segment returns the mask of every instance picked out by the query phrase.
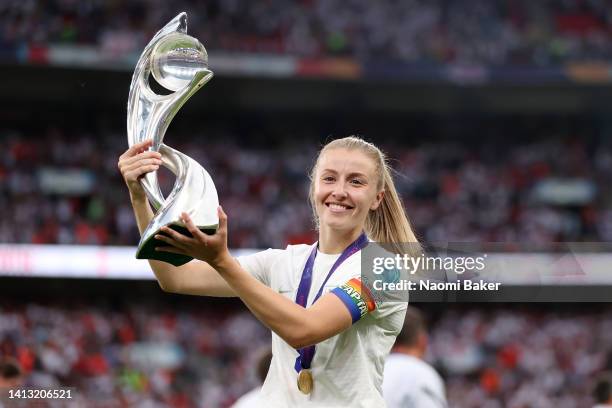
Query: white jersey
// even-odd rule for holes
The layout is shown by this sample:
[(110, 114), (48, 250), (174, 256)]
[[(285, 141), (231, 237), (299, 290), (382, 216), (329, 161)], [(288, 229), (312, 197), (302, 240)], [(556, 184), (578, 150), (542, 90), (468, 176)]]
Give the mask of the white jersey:
[[(311, 366), (314, 382), (313, 391), (308, 395), (302, 394), (297, 387), (297, 373), (294, 367), (298, 352), (277, 335), (272, 333), (272, 357), (271, 365), (260, 395), (262, 406), (268, 408), (285, 407), (385, 407), (382, 395), (382, 379), (385, 360), (402, 326), (407, 306), (405, 302), (392, 303), (388, 302), (372, 303), (373, 307), (359, 314), (359, 310), (344, 293), (355, 294), (351, 292), (351, 286), (360, 285), (360, 272), (361, 252), (357, 252), (344, 261), (335, 271), (326, 283), (321, 296), (333, 290), (350, 310), (354, 323), (347, 330), (316, 345), (316, 351)], [(269, 287), (295, 302), (297, 291), (304, 266), (313, 246), (305, 245), (290, 245), (285, 250), (273, 249), (237, 258), (243, 268)], [(329, 255), (318, 252), (315, 260), (312, 283), (308, 298), (307, 307), (311, 305), (326, 276), (339, 255)]]
[(399, 353), (393, 353), (388, 356), (385, 366), (384, 373), (383, 392), (388, 408), (445, 408), (447, 405), (443, 381), (437, 372), (428, 364), (419, 358)]

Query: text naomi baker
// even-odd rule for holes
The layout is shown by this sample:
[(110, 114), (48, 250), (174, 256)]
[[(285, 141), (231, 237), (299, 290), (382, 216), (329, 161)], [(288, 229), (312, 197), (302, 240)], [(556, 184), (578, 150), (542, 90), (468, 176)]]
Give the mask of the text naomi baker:
[(385, 282), (382, 280), (374, 280), (373, 287), (376, 290), (430, 290), (447, 291), (468, 290), (481, 291), (485, 290), (490, 291), (499, 290), (501, 283), (487, 282), (481, 279), (482, 280), (476, 281), (467, 280), (452, 282), (444, 282), (432, 280), (421, 280), (417, 281), (409, 280), (401, 280), (397, 282)]

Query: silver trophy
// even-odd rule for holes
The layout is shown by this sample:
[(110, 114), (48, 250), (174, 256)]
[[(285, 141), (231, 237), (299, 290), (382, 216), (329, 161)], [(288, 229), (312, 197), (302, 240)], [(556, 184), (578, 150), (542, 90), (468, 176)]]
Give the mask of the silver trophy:
[[(145, 48), (138, 61), (131, 82), (127, 111), (127, 130), (129, 147), (148, 139), (154, 139), (151, 149), (161, 153), (163, 165), (177, 177), (170, 195), (165, 199), (159, 185), (156, 171), (148, 173), (141, 179), (141, 183), (156, 214), (142, 235), (136, 254), (137, 259), (156, 259), (178, 266), (190, 261), (190, 256), (155, 251), (154, 247), (167, 245), (153, 237), (165, 225), (185, 235), (192, 236), (180, 219), (181, 212), (188, 213), (198, 228), (208, 234), (214, 234), (218, 226), (217, 208), (219, 204), (216, 188), (208, 172), (192, 158), (164, 144), (163, 139), (170, 122), (181, 107), (193, 94), (212, 78), (213, 73), (208, 67), (208, 57), (205, 48), (197, 39), (187, 35), (187, 15), (183, 11), (159, 31)], [(150, 82), (156, 83), (166, 90), (160, 94), (151, 89)]]

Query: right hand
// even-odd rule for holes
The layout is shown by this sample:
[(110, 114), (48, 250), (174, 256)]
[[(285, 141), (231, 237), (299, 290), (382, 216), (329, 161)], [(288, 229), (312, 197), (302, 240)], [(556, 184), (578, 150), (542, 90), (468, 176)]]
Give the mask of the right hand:
[(145, 191), (139, 181), (146, 173), (157, 170), (162, 163), (161, 154), (155, 151), (149, 151), (148, 149), (153, 143), (152, 138), (148, 140), (135, 144), (125, 151), (119, 158), (118, 167), (127, 186), (132, 196), (142, 198), (146, 197)]

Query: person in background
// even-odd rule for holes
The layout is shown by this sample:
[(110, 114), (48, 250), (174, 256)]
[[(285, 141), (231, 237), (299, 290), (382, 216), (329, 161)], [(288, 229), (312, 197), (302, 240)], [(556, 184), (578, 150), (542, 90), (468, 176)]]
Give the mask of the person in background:
[(15, 388), (20, 386), (23, 378), (22, 373), (19, 363), (15, 359), (11, 358), (4, 358), (0, 360), (0, 388)]
[(424, 318), (420, 311), (409, 305), (403, 327), (390, 354), (387, 358), (384, 369), (383, 388), (383, 395), (389, 408), (443, 408), (447, 407), (444, 384), (439, 374), (428, 364), (423, 359), (427, 349), (428, 337)]
[(259, 394), (261, 390), (261, 384), (263, 384), (268, 373), (272, 357), (272, 352), (271, 348), (266, 348), (261, 354), (257, 360), (256, 372), (260, 385), (259, 385), (239, 398), (231, 408), (252, 408), (260, 406)]
[(23, 372), (18, 361), (13, 358), (6, 357), (8, 358), (0, 358), (0, 408), (8, 407), (8, 405), (4, 405), (5, 398), (8, 396), (8, 389), (16, 389), (22, 385), (23, 377)]
[(596, 382), (593, 392), (593, 397), (596, 404), (593, 408), (608, 408), (612, 407), (612, 372), (605, 372), (599, 376)]

